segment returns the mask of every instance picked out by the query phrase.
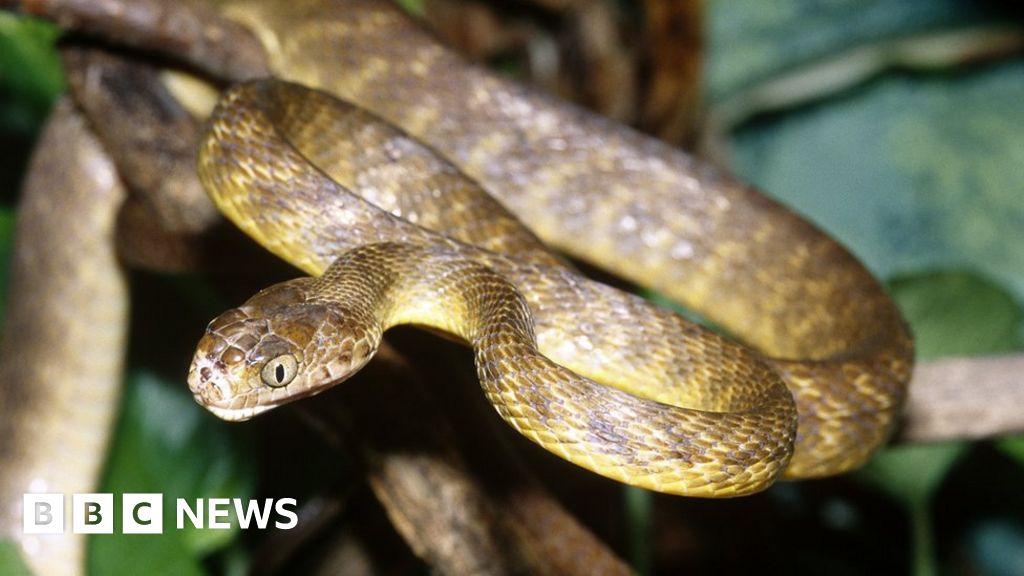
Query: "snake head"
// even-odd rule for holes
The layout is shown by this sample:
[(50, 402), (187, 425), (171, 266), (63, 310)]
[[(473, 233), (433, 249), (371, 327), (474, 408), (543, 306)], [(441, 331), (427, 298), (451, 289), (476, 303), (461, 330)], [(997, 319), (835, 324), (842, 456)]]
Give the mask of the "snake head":
[(357, 323), (344, 309), (330, 303), (311, 301), (308, 286), (314, 279), (304, 278), (275, 285), (260, 292), (241, 306), (223, 313), (209, 324), (197, 347), (188, 376), (189, 386), (197, 402), (224, 420), (245, 420), (285, 403), (316, 394), (346, 379), (365, 365), (377, 350), (381, 334), (365, 322)]

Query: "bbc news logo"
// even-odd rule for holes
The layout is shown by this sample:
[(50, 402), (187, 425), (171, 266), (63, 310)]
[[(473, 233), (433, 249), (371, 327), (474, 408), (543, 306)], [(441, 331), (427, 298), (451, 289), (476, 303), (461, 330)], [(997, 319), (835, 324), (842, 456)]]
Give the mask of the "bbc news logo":
[[(214, 498), (190, 500), (178, 497), (175, 502), (175, 528), (180, 531), (188, 525), (200, 529), (230, 529), (232, 512), (239, 528), (244, 529), (254, 528), (265, 529), (272, 525), (278, 529), (291, 530), (297, 525), (296, 500), (292, 498), (253, 500), (245, 500), (238, 498)], [(124, 493), (120, 498), (121, 534), (162, 534), (164, 530), (163, 493)], [(70, 515), (72, 532), (83, 534), (112, 534), (114, 530), (114, 495), (109, 493), (72, 494)], [(65, 495), (58, 493), (23, 494), (23, 533), (28, 534), (63, 534), (65, 530)]]

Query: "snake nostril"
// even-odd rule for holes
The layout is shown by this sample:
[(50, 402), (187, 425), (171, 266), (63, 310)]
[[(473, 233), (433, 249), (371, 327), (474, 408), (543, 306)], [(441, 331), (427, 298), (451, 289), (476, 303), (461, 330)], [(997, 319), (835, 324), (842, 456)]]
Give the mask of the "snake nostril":
[(210, 404), (216, 403), (222, 399), (222, 393), (220, 387), (214, 383), (210, 383), (205, 386), (202, 389), (201, 395), (204, 401)]
[(212, 370), (208, 367), (203, 367), (200, 371), (201, 382), (206, 383), (212, 376)]

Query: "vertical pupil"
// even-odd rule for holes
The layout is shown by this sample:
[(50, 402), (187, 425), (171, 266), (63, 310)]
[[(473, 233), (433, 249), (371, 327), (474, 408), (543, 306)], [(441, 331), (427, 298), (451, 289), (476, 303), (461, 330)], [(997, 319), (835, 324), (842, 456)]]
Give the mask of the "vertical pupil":
[(282, 364), (278, 363), (275, 369), (275, 376), (278, 382), (283, 382), (285, 375), (285, 370)]

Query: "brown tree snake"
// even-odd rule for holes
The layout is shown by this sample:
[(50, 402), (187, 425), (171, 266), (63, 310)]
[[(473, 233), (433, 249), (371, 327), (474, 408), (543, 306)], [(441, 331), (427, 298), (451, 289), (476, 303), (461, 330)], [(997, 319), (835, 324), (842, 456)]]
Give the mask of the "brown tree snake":
[[(428, 251), (394, 245), (395, 258), (381, 246), (356, 250), (318, 281), (300, 281), (264, 292), (212, 323), (197, 352), (189, 382), (198, 399), (226, 419), (244, 419), (287, 401), (323, 390), (366, 362), (384, 329), (396, 323), (425, 324), (473, 343), (484, 390), (501, 415), (523, 434), (565, 458), (615, 479), (666, 492), (705, 496), (740, 495), (766, 487), (780, 472), (791, 479), (842, 472), (862, 463), (888, 436), (902, 403), (912, 364), (912, 342), (897, 310), (876, 281), (848, 252), (798, 217), (722, 172), (652, 139), (542, 96), (466, 63), (419, 31), (399, 12), (356, 0), (327, 8), (291, 2), (286, 11), (269, 2), (226, 5), (226, 14), (256, 30), (281, 78), (329, 92), (362, 108), (292, 84), (268, 82), (239, 85), (222, 98), (198, 153), (200, 178), (223, 213), (264, 246), (313, 276), (323, 275), (334, 259), (359, 246), (384, 242), (429, 246)], [(501, 206), (528, 225), (548, 245), (658, 291), (699, 312), (751, 347), (746, 348), (643, 300), (587, 280), (546, 252)], [(477, 191), (473, 180), (495, 196), (497, 203)], [(402, 129), (380, 124), (373, 114)]]
[[(514, 427), (561, 456), (616, 479), (672, 493), (713, 496), (749, 493), (767, 486), (777, 475), (794, 478), (836, 474), (861, 464), (888, 436), (903, 404), (913, 356), (909, 331), (881, 287), (847, 251), (801, 219), (715, 168), (638, 133), (540, 95), (459, 59), (389, 5), (361, 0), (332, 4), (306, 0), (295, 2), (220, 2), (223, 14), (256, 32), (276, 77), (327, 92), (359, 107), (286, 83), (245, 84), (230, 91), (220, 105), (200, 157), (203, 177), (224, 212), (268, 248), (312, 275), (323, 274), (339, 255), (348, 254), (321, 280), (303, 280), (267, 291), (214, 323), (206, 345), (217, 348), (209, 367), (240, 368), (246, 379), (235, 384), (199, 378), (210, 350), (202, 347), (193, 383), (197, 396), (233, 420), (288, 399), (318, 391), (372, 353), (374, 332), (396, 322), (427, 324), (473, 343), (486, 394)], [(581, 277), (540, 242), (662, 293), (706, 316), (749, 349), (635, 297)], [(283, 329), (274, 313), (251, 306), (300, 297), (316, 285), (316, 311)], [(339, 311), (380, 314), (359, 324), (360, 338), (322, 339), (348, 320), (319, 324)], [(333, 360), (319, 363), (282, 346), (307, 343)], [(349, 294), (371, 290), (374, 307), (345, 300)], [(241, 328), (261, 324), (261, 341)], [(270, 315), (266, 322), (239, 321), (256, 313)], [(280, 375), (287, 386), (265, 386)], [(252, 386), (261, 393), (231, 396)]]

